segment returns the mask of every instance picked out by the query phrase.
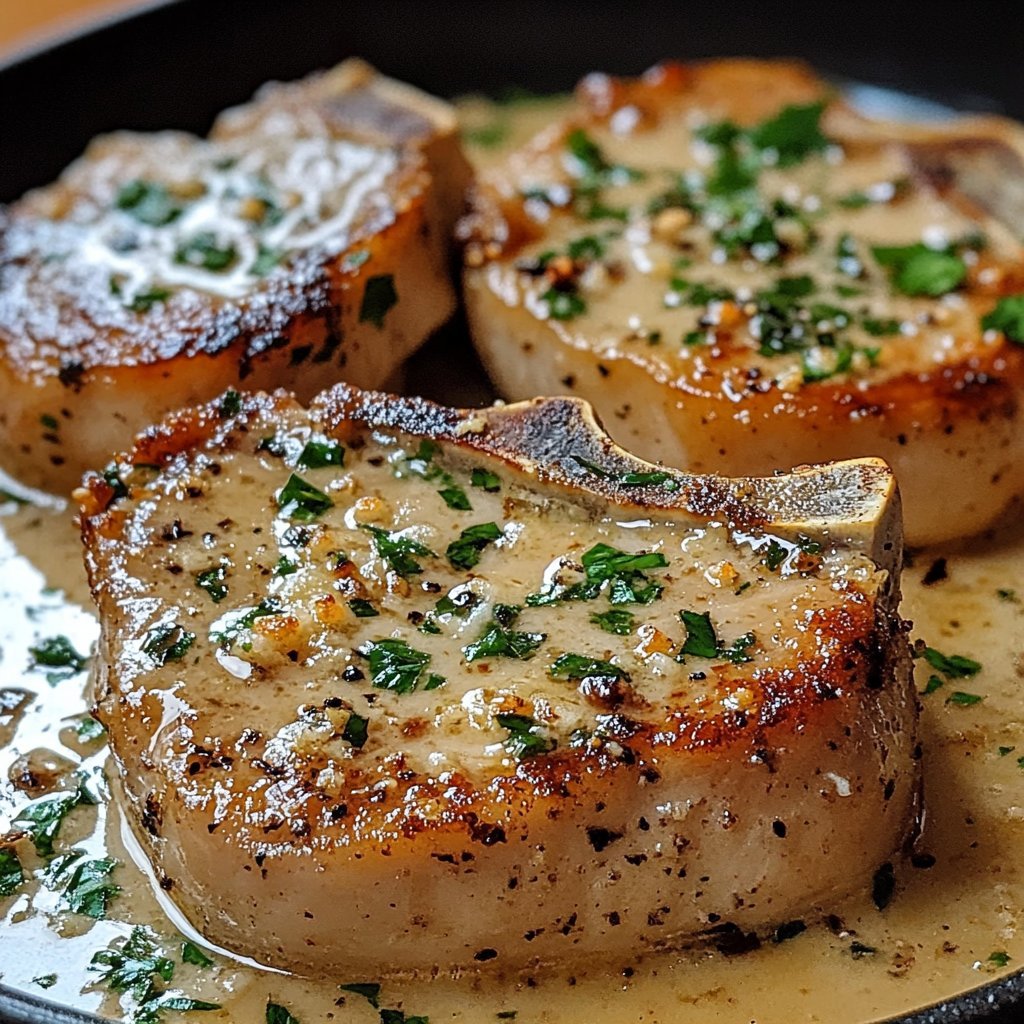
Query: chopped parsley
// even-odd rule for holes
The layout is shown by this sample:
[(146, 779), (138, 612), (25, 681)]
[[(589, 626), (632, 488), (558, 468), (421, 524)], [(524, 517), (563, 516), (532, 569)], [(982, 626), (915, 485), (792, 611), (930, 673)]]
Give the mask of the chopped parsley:
[(590, 615), (589, 621), (606, 632), (622, 636), (630, 635), (635, 630), (635, 618), (632, 613), (623, 609), (611, 609), (601, 613), (594, 613)]
[(310, 440), (305, 444), (296, 462), (297, 468), (310, 469), (329, 467), (341, 467), (344, 463), (344, 449), (342, 445), (334, 441), (326, 440)]
[(587, 680), (613, 682), (620, 679), (629, 682), (631, 678), (626, 671), (609, 661), (591, 658), (573, 653), (565, 653), (557, 658), (549, 667), (549, 675), (553, 678), (578, 682)]
[(183, 940), (181, 947), (181, 962), (204, 968), (213, 967), (214, 961), (198, 946), (189, 940)]
[(230, 268), (238, 259), (238, 252), (233, 243), (221, 245), (213, 231), (200, 232), (182, 244), (175, 253), (175, 262), (215, 272), (223, 272)]
[(57, 635), (41, 640), (29, 649), (32, 667), (50, 669), (45, 675), (48, 682), (52, 685), (83, 671), (88, 666), (88, 659), (76, 650), (69, 639), (63, 635)]
[(569, 320), (585, 313), (587, 308), (585, 300), (581, 297), (574, 287), (568, 288), (549, 288), (539, 297), (547, 306), (549, 317), (554, 320), (563, 321)]
[(980, 703), (985, 698), (981, 695), (957, 690), (952, 692), (946, 699), (945, 703), (963, 707), (970, 706)]
[[(353, 712), (350, 716), (341, 735), (342, 739), (348, 742), (356, 749), (361, 749), (365, 744), (368, 738), (368, 719)], [(430, 688), (428, 684), (426, 689)]]
[(829, 141), (821, 130), (820, 124), (825, 105), (823, 101), (802, 105), (787, 105), (777, 115), (762, 122), (748, 131), (747, 135), (753, 145), (765, 155), (770, 151), (775, 158), (773, 162), (780, 167), (792, 166), (827, 148)]
[(504, 657), (522, 660), (532, 658), (540, 646), (547, 638), (547, 634), (515, 631), (511, 628), (518, 617), (518, 608), (513, 606), (498, 605), (494, 607), (493, 618), (487, 625), (479, 638), (462, 648), (467, 660), (471, 662), (490, 657)]
[(118, 862), (110, 858), (99, 858), (83, 857), (81, 851), (72, 851), (67, 860), (55, 870), (52, 877), (68, 876), (62, 895), (62, 902), (69, 910), (94, 919), (104, 919), (110, 902), (121, 892), (121, 888), (108, 879)]
[(120, 188), (115, 201), (116, 208), (126, 212), (139, 222), (154, 227), (163, 227), (179, 217), (183, 207), (173, 199), (167, 188), (163, 184), (140, 179), (136, 179), (127, 183)]
[(715, 630), (711, 622), (709, 613), (699, 613), (682, 609), (679, 614), (687, 632), (686, 640), (681, 649), (681, 654), (705, 658), (714, 658), (718, 655), (719, 645)]
[(460, 487), (456, 486), (452, 486), (437, 491), (450, 509), (461, 511), (468, 511), (472, 510), (472, 506), (466, 492)]
[(170, 662), (182, 660), (195, 641), (196, 636), (179, 625), (171, 623), (156, 627), (148, 632), (141, 648), (144, 653), (149, 656), (156, 666), (163, 666)]
[(949, 679), (971, 678), (981, 670), (982, 665), (973, 659), (960, 655), (946, 655), (931, 647), (925, 647), (922, 656), (928, 664)]
[(380, 1010), (380, 1024), (430, 1024), (429, 1019), (421, 1015), (408, 1016), (401, 1010), (384, 1008)]
[(995, 308), (981, 318), (981, 325), (983, 330), (995, 330), (1000, 331), (1010, 340), (1019, 344), (1024, 344), (1024, 293), (1001, 298)]
[(165, 288), (155, 287), (148, 290), (135, 293), (126, 306), (132, 311), (139, 313), (149, 311), (155, 304), (164, 302), (171, 296), (172, 292)]
[(53, 854), (55, 840), (66, 817), (77, 806), (94, 802), (82, 784), (76, 790), (60, 792), (46, 795), (30, 803), (12, 819), (12, 824), (18, 826), (30, 836), (38, 856), (48, 857)]
[(257, 606), (247, 609), (239, 609), (227, 614), (223, 620), (223, 626), (220, 630), (210, 631), (210, 639), (219, 645), (230, 646), (242, 632), (250, 629), (258, 618), (277, 614), (280, 610), (279, 605), (272, 599), (267, 598), (261, 601)]
[(713, 659), (721, 658), (734, 664), (742, 664), (752, 660), (747, 650), (757, 641), (752, 631), (742, 635), (729, 646), (723, 646), (717, 635), (709, 614), (685, 610), (681, 610), (679, 614), (687, 632), (686, 639), (680, 651), (681, 656), (690, 656)]
[(1006, 967), (1012, 958), (1006, 951), (993, 951), (987, 958), (986, 963), (996, 968), (1001, 968)]
[(477, 467), (472, 470), (471, 475), (471, 485), (476, 488), (482, 489), (486, 492), (491, 493), (499, 492), (501, 486), (500, 477), (496, 474), (488, 470)]
[(381, 988), (380, 983), (351, 983), (339, 985), (340, 990), (356, 994), (366, 999), (374, 1009), (379, 1009), (379, 999)]
[(503, 745), (508, 753), (518, 760), (550, 752), (557, 744), (555, 739), (544, 734), (540, 725), (533, 717), (515, 713), (499, 713), (496, 717), (498, 724), (509, 732), (509, 736), (503, 741)]
[(228, 594), (228, 589), (224, 582), (226, 575), (226, 568), (222, 564), (198, 573), (195, 577), (196, 586), (205, 591), (215, 603), (220, 603)]
[(280, 263), (285, 254), (284, 250), (267, 247), (261, 244), (258, 249), (257, 255), (249, 268), (249, 273), (256, 277), (264, 277)]
[(449, 544), (446, 550), (447, 557), (454, 567), (465, 570), (471, 569), (479, 563), (483, 550), (489, 545), (502, 537), (502, 532), (494, 522), (475, 525), (463, 530), (458, 538)]
[(11, 846), (3, 845), (0, 848), (0, 898), (12, 895), (20, 886), (24, 880), (23, 870), (15, 849)]
[(103, 724), (88, 714), (82, 714), (75, 719), (73, 727), (76, 737), (81, 743), (86, 744), (95, 742), (103, 737), (106, 731)]
[(416, 575), (423, 572), (422, 567), (413, 556), (422, 557), (434, 557), (434, 552), (412, 537), (403, 536), (369, 524), (363, 524), (361, 528), (367, 530), (372, 536), (376, 552), (388, 565), (392, 570), (402, 576)]
[(383, 329), (386, 315), (394, 307), (398, 300), (398, 295), (395, 288), (393, 275), (385, 274), (372, 276), (367, 279), (359, 314), (359, 323), (369, 322), (379, 329)]
[(904, 246), (872, 246), (872, 253), (876, 261), (889, 271), (893, 285), (906, 295), (938, 297), (952, 291), (960, 285), (966, 276), (967, 268), (962, 259), (950, 250), (930, 248), (920, 242)]
[(266, 1024), (300, 1024), (299, 1020), (285, 1007), (271, 1001), (267, 1001), (265, 1018)]
[(309, 522), (317, 519), (334, 506), (333, 500), (324, 493), (297, 475), (293, 473), (276, 497), (280, 516), (294, 521)]
[(419, 684), (425, 669), (431, 659), (431, 655), (413, 649), (402, 640), (387, 638), (368, 642), (358, 649), (357, 653), (369, 660), (371, 682), (375, 688), (389, 690), (402, 694), (413, 692)]
[(376, 607), (368, 600), (355, 598), (348, 601), (348, 606), (356, 617), (363, 618), (376, 617), (380, 614)]

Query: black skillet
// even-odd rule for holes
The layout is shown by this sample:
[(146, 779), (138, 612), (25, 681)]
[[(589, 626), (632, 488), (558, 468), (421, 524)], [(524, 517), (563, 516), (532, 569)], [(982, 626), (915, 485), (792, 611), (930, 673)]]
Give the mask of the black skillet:
[[(666, 57), (688, 59), (727, 55), (802, 57), (830, 76), (886, 86), (966, 110), (999, 112), (1024, 120), (1024, 75), (1020, 74), (1012, 5), (962, 4), (952, 16), (947, 6), (889, 2), (721, 4), (539, 0), (415, 2), (411, 0), (372, 0), (361, 5), (337, 0), (167, 0), (149, 4), (142, 13), (16, 57), (0, 68), (0, 203), (53, 179), (96, 133), (119, 128), (154, 129), (173, 127), (205, 132), (218, 110), (248, 98), (257, 86), (270, 79), (291, 79), (354, 54), (367, 58), (383, 71), (444, 96), (472, 90), (496, 93), (513, 84), (541, 91), (564, 91), (590, 69), (633, 74)], [(1024, 1020), (1024, 975), (1022, 971), (964, 995), (886, 1024), (1018, 1024)], [(86, 1024), (99, 1018), (0, 986), (0, 1024)]]

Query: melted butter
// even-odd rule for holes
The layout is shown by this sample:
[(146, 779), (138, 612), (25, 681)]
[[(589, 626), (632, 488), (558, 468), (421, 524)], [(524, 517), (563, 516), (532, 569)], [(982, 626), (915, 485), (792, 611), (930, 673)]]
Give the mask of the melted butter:
[[(1016, 760), (1024, 751), (1024, 714), (1019, 699), (1024, 606), (996, 593), (1024, 577), (1024, 534), (1018, 531), (941, 552), (922, 552), (904, 575), (905, 613), (916, 623), (914, 632), (942, 651), (976, 656), (985, 666), (975, 678), (956, 684), (985, 698), (969, 708), (944, 703), (942, 689), (922, 699), (927, 819), (918, 849), (937, 858), (932, 868), (899, 867), (896, 898), (883, 914), (863, 898), (836, 909), (847, 934), (816, 925), (790, 941), (731, 958), (710, 951), (652, 957), (627, 976), (543, 978), (534, 987), (523, 982), (387, 982), (381, 1003), (438, 1020), (481, 1021), (515, 1009), (519, 1019), (563, 1024), (671, 1020), (690, 1022), (755, 1020), (760, 1024), (786, 1024), (794, 1018), (855, 1023), (905, 1011), (980, 984), (1000, 972), (987, 961), (994, 951), (1010, 956), (1008, 970), (1023, 962), (1024, 863), (1020, 854), (1024, 782)], [(94, 952), (137, 923), (151, 924), (171, 952), (179, 941), (147, 879), (124, 846), (119, 810), (115, 805), (73, 812), (59, 842), (109, 853), (122, 862), (114, 877), (124, 892), (111, 904), (109, 920), (94, 922), (61, 912), (54, 895), (34, 881), (4, 902), (0, 946), (0, 980), (9, 986), (40, 992), (31, 979), (55, 972), (58, 981), (44, 994), (65, 1003), (119, 1016), (117, 1001), (89, 985), (88, 962)], [(17, 682), (37, 693), (0, 758), (4, 770), (20, 754), (43, 745), (74, 759), (81, 755), (60, 741), (62, 724), (83, 709), (81, 675), (51, 689), (36, 672), (24, 672), (26, 647), (42, 636), (65, 632), (84, 650), (95, 634), (94, 620), (68, 594), (82, 596), (83, 582), (77, 564), (77, 539), (64, 514), (26, 509), (4, 519), (3, 574), (7, 584), (3, 645), (6, 665), (16, 666)], [(200, 1019), (259, 1019), (268, 997), (287, 1006), (303, 1021), (373, 1021), (377, 1017), (362, 998), (338, 992), (337, 982), (378, 979), (334, 979), (321, 983), (270, 973), (216, 955), (211, 970), (179, 964), (173, 984), (194, 997), (220, 1002), (225, 1010)], [(938, 553), (947, 558), (948, 579), (925, 588), (920, 579)], [(0, 790), (5, 820), (23, 799), (5, 780)], [(854, 940), (878, 951), (854, 958), (849, 951)], [(82, 760), (86, 766), (103, 761), (101, 750)], [(47, 584), (65, 587), (65, 595), (43, 592)]]

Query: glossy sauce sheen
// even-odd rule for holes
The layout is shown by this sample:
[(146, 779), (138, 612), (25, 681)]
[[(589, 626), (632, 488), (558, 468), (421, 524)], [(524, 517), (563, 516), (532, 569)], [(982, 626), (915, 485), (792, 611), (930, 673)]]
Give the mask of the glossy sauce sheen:
[[(708, 952), (652, 958), (627, 978), (616, 975), (540, 981), (539, 987), (386, 982), (380, 1004), (441, 1020), (487, 1021), (502, 1011), (517, 1010), (519, 1020), (572, 1024), (577, 1022), (755, 1020), (760, 1024), (785, 1024), (797, 1014), (808, 1020), (858, 1022), (905, 1010), (982, 983), (1001, 970), (987, 959), (995, 951), (1009, 954), (1008, 971), (1024, 960), (1024, 942), (1015, 923), (1024, 908), (1024, 883), (1019, 856), (1024, 786), (1016, 759), (1024, 750), (1016, 693), (1020, 679), (1019, 639), (1024, 623), (1024, 605), (997, 595), (1024, 574), (1024, 538), (1018, 533), (975, 542), (967, 550), (920, 553), (904, 574), (905, 613), (915, 621), (915, 633), (945, 651), (975, 655), (984, 662), (982, 672), (963, 686), (985, 697), (972, 708), (943, 703), (942, 689), (924, 698), (925, 787), (929, 795), (925, 832), (917, 848), (936, 857), (933, 868), (898, 865), (896, 897), (883, 914), (865, 897), (836, 909), (848, 933), (835, 934), (823, 926), (736, 958)], [(57, 895), (33, 882), (4, 904), (4, 926), (0, 933), (0, 981), (18, 988), (43, 992), (31, 979), (56, 972), (51, 998), (118, 1016), (118, 1003), (99, 988), (82, 991), (92, 977), (84, 970), (92, 954), (136, 923), (151, 923), (173, 954), (180, 939), (125, 847), (116, 805), (73, 811), (60, 840), (97, 854), (106, 849), (123, 863), (113, 877), (126, 891), (111, 904), (109, 921), (96, 922), (60, 911)], [(79, 543), (64, 514), (26, 509), (5, 519), (5, 605), (32, 613), (5, 621), (4, 653), (8, 666), (24, 666), (27, 644), (63, 630), (82, 651), (95, 633), (85, 606), (84, 581), (73, 565)], [(191, 996), (223, 1003), (224, 1014), (193, 1015), (196, 1020), (260, 1019), (268, 996), (289, 1007), (301, 1021), (375, 1021), (376, 1015), (364, 1000), (334, 987), (257, 971), (215, 954), (216, 968), (178, 965), (174, 983)], [(81, 674), (52, 691), (37, 671), (16, 682), (36, 693), (22, 713), (2, 758), (5, 768), (24, 752), (45, 746), (74, 761), (91, 750), (74, 744), (60, 728), (80, 707)], [(10, 817), (26, 800), (5, 781), (0, 793), (2, 813)], [(920, 581), (938, 554), (947, 557), (947, 578), (926, 587)], [(86, 765), (102, 765), (105, 749), (93, 747)], [(65, 595), (41, 593), (47, 581), (67, 589)], [(855, 940), (878, 951), (851, 955)], [(928, 669), (917, 673), (923, 690)]]
[[(848, 933), (815, 926), (790, 941), (731, 958), (712, 952), (668, 956), (645, 963), (629, 977), (607, 974), (543, 981), (539, 986), (389, 983), (381, 991), (381, 1004), (438, 1021), (487, 1021), (516, 1012), (515, 1020), (565, 1024), (677, 1021), (698, 1024), (710, 1021), (788, 1024), (796, 1018), (839, 1024), (854, 1024), (917, 1007), (988, 981), (1005, 970), (987, 959), (995, 951), (1008, 953), (1007, 972), (1024, 962), (1024, 941), (1016, 925), (1024, 909), (1021, 848), (1024, 782), (1015, 758), (1024, 753), (1024, 731), (1018, 695), (1021, 673), (1019, 638), (1024, 628), (1024, 604), (999, 594), (1024, 577), (1024, 536), (1019, 529), (963, 545), (920, 552), (904, 574), (904, 614), (915, 622), (914, 634), (942, 649), (977, 656), (985, 667), (966, 687), (986, 698), (970, 708), (946, 705), (941, 690), (925, 698), (922, 720), (928, 812), (919, 848), (936, 857), (931, 869), (898, 866), (895, 901), (880, 915), (866, 896), (838, 909)], [(198, 942), (152, 881), (134, 865), (117, 804), (76, 811), (64, 826), (60, 842), (119, 858), (115, 879), (125, 892), (111, 905), (110, 921), (98, 922), (59, 912), (57, 896), (34, 881), (0, 904), (0, 982), (119, 1018), (118, 999), (93, 986), (86, 966), (93, 953), (138, 923), (151, 924), (178, 962), (174, 983), (190, 995), (222, 1003), (224, 1011), (190, 1015), (192, 1020), (261, 1020), (268, 998), (287, 1006), (300, 1021), (376, 1022), (379, 1014), (360, 996), (339, 992), (337, 983), (380, 979), (347, 978), (315, 983), (257, 970), (212, 952), (214, 969), (181, 964), (178, 928)], [(51, 689), (39, 671), (24, 671), (29, 644), (63, 632), (84, 652), (97, 632), (80, 564), (80, 542), (65, 513), (7, 509), (3, 550), (4, 607), (27, 610), (3, 621), (4, 684), (29, 690), (27, 703), (4, 690), (0, 714), (0, 767), (0, 828), (27, 799), (7, 782), (6, 769), (23, 753), (45, 747), (91, 765), (104, 763), (106, 747), (80, 746), (62, 726), (85, 708), (81, 673)], [(947, 558), (946, 578), (925, 588), (922, 578), (939, 555)], [(47, 990), (33, 980), (53, 972), (57, 978)], [(854, 940), (877, 951), (853, 956)], [(923, 690), (930, 670), (917, 673)]]

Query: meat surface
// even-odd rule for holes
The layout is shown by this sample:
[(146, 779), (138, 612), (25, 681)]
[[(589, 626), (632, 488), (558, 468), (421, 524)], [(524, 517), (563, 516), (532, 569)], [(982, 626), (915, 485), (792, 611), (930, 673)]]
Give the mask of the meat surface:
[(500, 392), (513, 400), (539, 394), (577, 394), (592, 402), (615, 438), (642, 457), (701, 472), (748, 475), (833, 459), (882, 456), (895, 470), (903, 496), (907, 539), (915, 545), (973, 533), (990, 525), (1024, 487), (1024, 251), (1021, 246), (1024, 132), (995, 118), (917, 125), (872, 123), (850, 110), (832, 88), (797, 64), (732, 60), (693, 66), (664, 65), (633, 81), (593, 74), (580, 85), (574, 109), (482, 177), (466, 222), (466, 303), (475, 343)]
[(172, 131), (149, 135), (123, 132), (97, 139), (58, 182), (0, 210), (0, 381), (6, 398), (0, 414), (0, 465), (29, 485), (65, 492), (167, 411), (210, 398), (232, 385), (255, 389), (286, 386), (306, 398), (340, 379), (380, 387), (455, 307), (448, 266), (452, 225), (461, 210), (469, 170), (459, 149), (454, 114), (446, 104), (383, 77), (361, 62), (349, 61), (329, 73), (291, 84), (266, 86), (251, 104), (223, 113), (207, 140)]
[(111, 472), (78, 491), (87, 567), (102, 623), (95, 683), (98, 715), (107, 727), (128, 815), (166, 891), (208, 939), (266, 964), (321, 976), (360, 977), (465, 970), (502, 971), (596, 959), (621, 966), (650, 951), (764, 933), (828, 911), (896, 856), (914, 821), (918, 785), (916, 715), (904, 626), (897, 613), (901, 556), (899, 501), (890, 472), (878, 461), (842, 463), (764, 479), (730, 480), (662, 471), (614, 447), (582, 401), (558, 398), (470, 412), (338, 386), (305, 408), (287, 395), (232, 397), (175, 416), (142, 436)]

